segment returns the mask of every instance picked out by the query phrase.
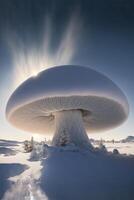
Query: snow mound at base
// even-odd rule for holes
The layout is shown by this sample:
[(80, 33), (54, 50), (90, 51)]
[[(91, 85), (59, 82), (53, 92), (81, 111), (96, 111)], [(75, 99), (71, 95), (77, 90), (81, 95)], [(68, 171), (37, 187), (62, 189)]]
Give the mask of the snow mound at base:
[(134, 157), (104, 153), (97, 151), (93, 151), (95, 152), (81, 150), (74, 147), (73, 146), (71, 150), (70, 147), (63, 147), (59, 148), (53, 147), (48, 147), (48, 156), (42, 160), (42, 168), (40, 180), (40, 186), (41, 188), (47, 196), (49, 200), (83, 200), (90, 200), (88, 199), (97, 200), (127, 200), (131, 200), (134, 195), (134, 172), (133, 174), (134, 166)]
[[(16, 179), (18, 181), (9, 186), (7, 181), (8, 178), (13, 176), (17, 174), (21, 174), (26, 168), (25, 167), (21, 169), (18, 165), (12, 166), (14, 164), (8, 164), (7, 169), (5, 163), (1, 169), (1, 175), (0, 177), (5, 176), (0, 182), (0, 193), (2, 198), (4, 192), (6, 192), (2, 200), (21, 200), (25, 199), (30, 200), (30, 199), (43, 200), (109, 200), (132, 200), (134, 195), (134, 175), (133, 171), (134, 167), (134, 156), (128, 156), (117, 153), (108, 152), (106, 148), (94, 148), (92, 151), (87, 149), (81, 149), (76, 146), (72, 144), (64, 146), (58, 147), (52, 147), (45, 144), (41, 145), (36, 145), (30, 156), (30, 154), (25, 154), (27, 159), (30, 157), (29, 161), (25, 163), (32, 167), (32, 171), (26, 171)], [(39, 167), (40, 174), (40, 178), (35, 176), (38, 170), (33, 169)], [(39, 159), (38, 165), (35, 165)], [(40, 162), (41, 161), (42, 168), (41, 169)], [(11, 173), (12, 170), (15, 173)], [(2, 167), (1, 163), (0, 167)]]

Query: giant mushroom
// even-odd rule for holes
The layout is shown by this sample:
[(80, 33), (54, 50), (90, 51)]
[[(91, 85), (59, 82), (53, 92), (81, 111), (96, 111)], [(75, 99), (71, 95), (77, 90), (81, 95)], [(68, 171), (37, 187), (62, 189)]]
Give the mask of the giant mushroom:
[(61, 140), (64, 136), (64, 142), (72, 143), (80, 147), (92, 147), (88, 137), (86, 131), (91, 133), (110, 129), (119, 125), (125, 121), (128, 115), (129, 111), (127, 99), (123, 93), (118, 87), (117, 85), (104, 75), (88, 67), (69, 65), (62, 66), (58, 66), (44, 70), (38, 74), (38, 76), (29, 78), (18, 87), (11, 96), (7, 104), (6, 115), (8, 121), (16, 127), (26, 131), (34, 133), (51, 134), (55, 131), (52, 142), (54, 146), (62, 145)]

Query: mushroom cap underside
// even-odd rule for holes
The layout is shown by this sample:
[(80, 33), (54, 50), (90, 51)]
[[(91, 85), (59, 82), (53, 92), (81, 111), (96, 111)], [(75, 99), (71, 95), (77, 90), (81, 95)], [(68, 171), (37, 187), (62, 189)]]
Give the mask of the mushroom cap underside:
[(82, 113), (83, 122), (86, 130), (92, 132), (107, 130), (111, 128), (115, 127), (122, 123), (127, 117), (127, 114), (123, 106), (114, 100), (103, 97), (95, 96), (71, 96), (67, 97), (57, 97), (49, 98), (38, 100), (23, 106), (19, 107), (15, 110), (8, 116), (8, 120), (15, 126), (23, 130), (28, 131), (35, 133), (51, 134), (54, 130), (54, 126), (55, 112), (65, 111), (70, 110), (80, 110)]

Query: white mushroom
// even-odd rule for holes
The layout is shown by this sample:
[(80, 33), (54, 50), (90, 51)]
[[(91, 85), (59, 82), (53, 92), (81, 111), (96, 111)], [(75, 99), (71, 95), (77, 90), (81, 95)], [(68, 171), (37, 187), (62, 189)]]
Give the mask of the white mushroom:
[(90, 133), (94, 132), (107, 130), (117, 126), (123, 122), (127, 117), (129, 112), (127, 99), (119, 88), (108, 78), (100, 73), (93, 70), (87, 67), (68, 65), (63, 66), (58, 66), (43, 71), (36, 77), (32, 77), (27, 80), (18, 87), (9, 99), (6, 110), (6, 115), (9, 122), (20, 129), (36, 133), (52, 134), (55, 129), (55, 133), (53, 139), (53, 145), (60, 145), (60, 140), (63, 136), (69, 143), (73, 143), (79, 146), (84, 146), (88, 145), (91, 146), (85, 130), (89, 131)]

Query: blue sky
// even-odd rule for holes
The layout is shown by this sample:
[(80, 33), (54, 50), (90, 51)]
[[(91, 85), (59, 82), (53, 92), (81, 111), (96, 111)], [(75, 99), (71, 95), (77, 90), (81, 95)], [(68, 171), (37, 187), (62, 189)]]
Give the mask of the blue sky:
[[(37, 72), (41, 70), (57, 64), (77, 64), (91, 67), (106, 75), (116, 83), (123, 91), (127, 97), (130, 107), (130, 112), (128, 120), (124, 124), (117, 128), (101, 134), (90, 135), (90, 137), (110, 139), (118, 139), (123, 138), (134, 133), (134, 125), (133, 121), (134, 117), (134, 95), (133, 91), (134, 79), (134, 61), (133, 57), (134, 49), (134, 12), (133, 14), (134, 5), (133, 1), (124, 0), (108, 1), (104, 0), (91, 2), (82, 0), (75, 1), (65, 0), (64, 2), (59, 0), (55, 1), (41, 1), (29, 0), (19, 1), (15, 0), (11, 1), (7, 0), (8, 1), (0, 0), (0, 78), (1, 82), (0, 87), (0, 113), (0, 136), (1, 138), (22, 140), (31, 138), (32, 133), (25, 133), (9, 125), (5, 118), (5, 109), (6, 103), (10, 95), (17, 86), (17, 81), (21, 81), (33, 74), (35, 68)], [(23, 72), (25, 76), (22, 80)], [(45, 44), (43, 48), (41, 43)], [(40, 138), (37, 134), (35, 137)]]

